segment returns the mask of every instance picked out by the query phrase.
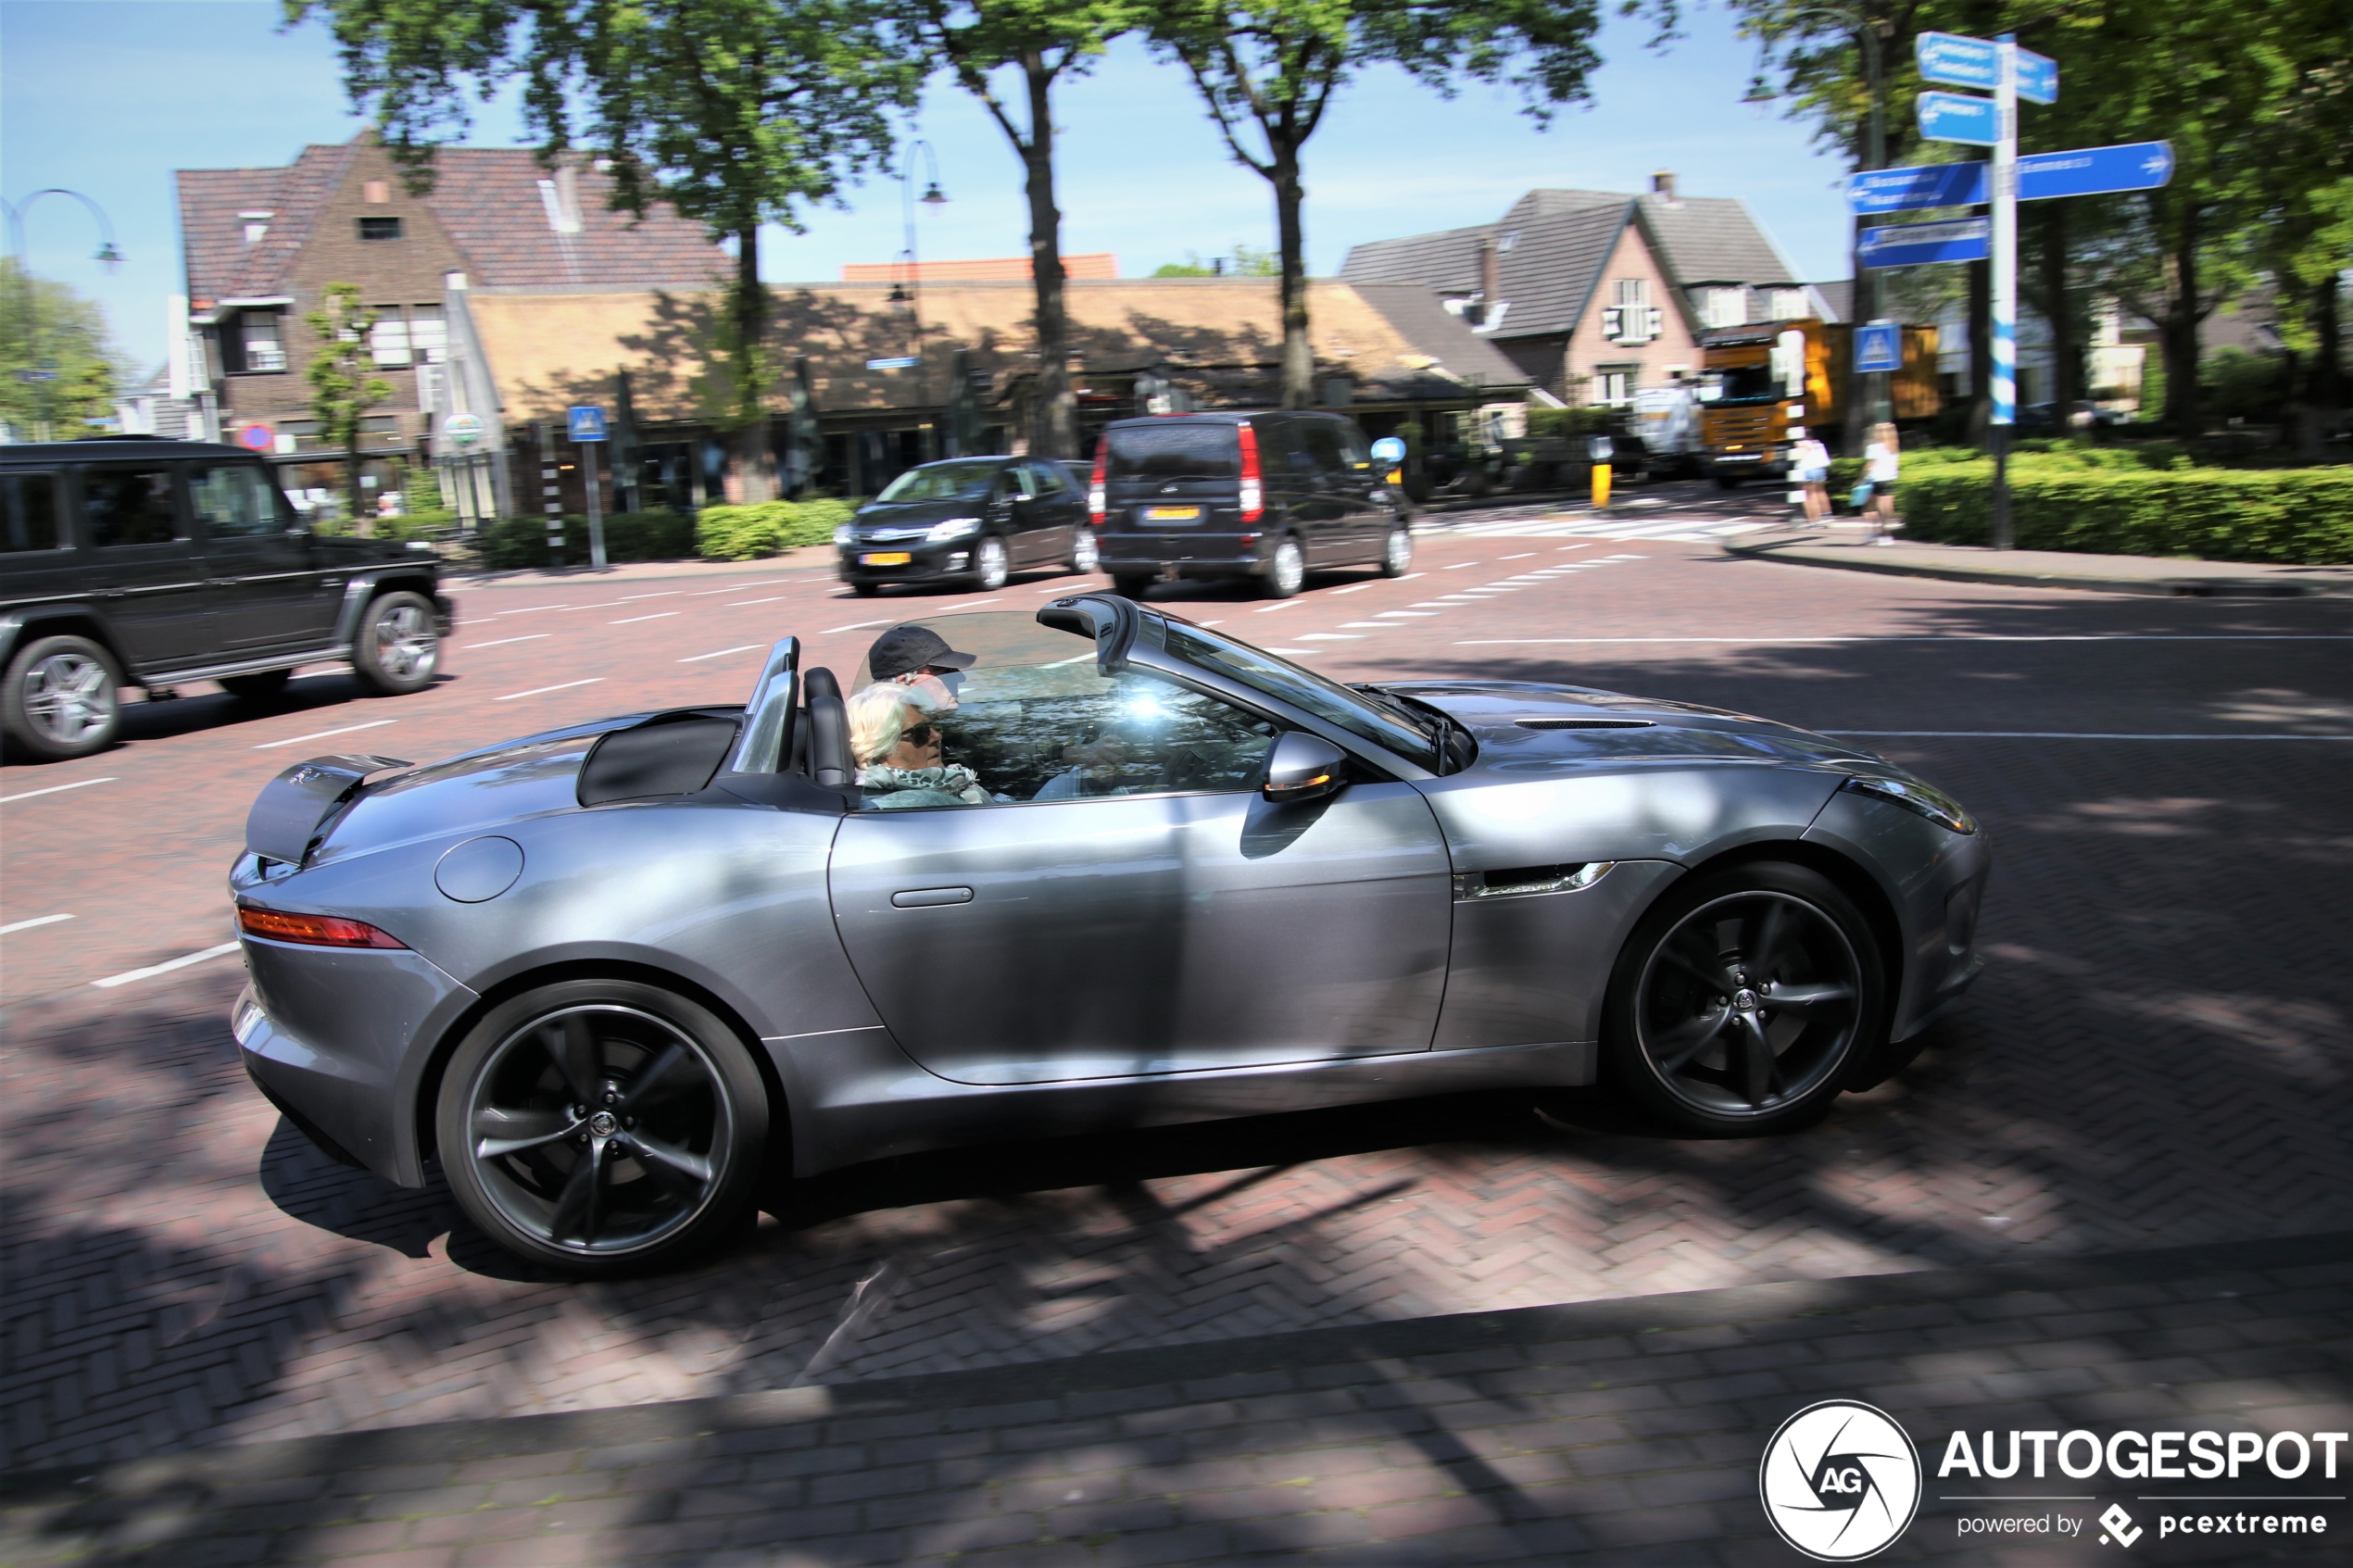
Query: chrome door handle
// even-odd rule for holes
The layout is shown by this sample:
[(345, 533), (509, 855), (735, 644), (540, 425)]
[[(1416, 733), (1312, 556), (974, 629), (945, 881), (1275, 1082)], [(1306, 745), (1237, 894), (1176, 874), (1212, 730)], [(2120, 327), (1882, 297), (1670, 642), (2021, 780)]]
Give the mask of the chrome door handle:
[(891, 902), (894, 907), (903, 909), (934, 907), (969, 903), (975, 897), (970, 887), (943, 887), (927, 889), (900, 891), (892, 894)]

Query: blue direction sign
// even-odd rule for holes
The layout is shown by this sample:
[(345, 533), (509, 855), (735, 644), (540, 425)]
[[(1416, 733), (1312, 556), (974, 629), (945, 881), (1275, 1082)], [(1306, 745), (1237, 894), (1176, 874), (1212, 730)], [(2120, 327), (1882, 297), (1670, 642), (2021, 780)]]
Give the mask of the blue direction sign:
[(1876, 320), (1860, 325), (1856, 335), (1856, 370), (1864, 373), (1899, 371), (1902, 368), (1901, 325), (1894, 320)]
[(568, 438), (574, 443), (600, 442), (608, 439), (606, 420), (603, 409), (598, 406), (572, 406), (568, 410)]
[(1916, 61), (1921, 78), (1929, 82), (1992, 91), (1999, 85), (1999, 68), (1997, 47), (1992, 41), (1938, 31), (1926, 31), (1916, 37)]
[(1981, 205), (1987, 200), (1987, 164), (1978, 161), (1857, 172), (1849, 178), (1848, 194), (1851, 207), (1857, 215), (1867, 215), (1909, 209)]
[(921, 362), (914, 357), (890, 357), (866, 360), (866, 368), (872, 370), (884, 370), (913, 368)]
[(2160, 188), (2169, 183), (2175, 163), (2170, 143), (2161, 141), (2022, 156), (2018, 160), (2019, 199), (2031, 200)]
[(1857, 250), (1862, 267), (1876, 269), (1936, 263), (1982, 260), (1990, 257), (1991, 220), (1978, 218), (1948, 221), (1865, 229)]
[(1918, 124), (1923, 138), (1990, 146), (1998, 140), (1994, 100), (1947, 93), (1925, 92), (1918, 95)]
[(2015, 90), (2020, 97), (2032, 103), (2046, 106), (2057, 102), (2058, 94), (2058, 71), (2055, 61), (2022, 48), (2017, 51), (2017, 59)]

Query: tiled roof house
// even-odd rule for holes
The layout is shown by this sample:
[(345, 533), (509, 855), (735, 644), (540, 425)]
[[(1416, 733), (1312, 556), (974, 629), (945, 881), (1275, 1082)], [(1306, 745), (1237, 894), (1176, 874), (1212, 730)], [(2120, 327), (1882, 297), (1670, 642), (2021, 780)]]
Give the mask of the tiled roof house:
[(1529, 192), (1495, 222), (1353, 246), (1340, 273), (1342, 282), (1427, 289), (1510, 358), (1543, 393), (1571, 404), (1622, 402), (1641, 386), (1660, 384), (1698, 367), (1697, 333), (1709, 327), (1804, 316), (1837, 319), (1825, 295), (1802, 282), (1740, 199), (1680, 197), (1671, 174), (1662, 172), (1645, 194), (1548, 189)]

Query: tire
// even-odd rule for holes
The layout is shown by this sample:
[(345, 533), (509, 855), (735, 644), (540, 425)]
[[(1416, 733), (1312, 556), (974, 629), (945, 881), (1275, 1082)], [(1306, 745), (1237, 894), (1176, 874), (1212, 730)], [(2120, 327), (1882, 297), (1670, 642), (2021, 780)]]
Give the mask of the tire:
[(1090, 528), (1082, 525), (1075, 537), (1071, 554), (1066, 564), (1070, 571), (1080, 574), (1092, 574), (1100, 571), (1100, 546)]
[(993, 592), (1003, 587), (1011, 576), (1010, 559), (1003, 538), (993, 534), (984, 534), (975, 543), (973, 584), (981, 590)]
[(0, 727), (10, 747), (44, 760), (66, 760), (94, 754), (112, 744), (119, 731), (120, 671), (110, 653), (100, 645), (80, 635), (62, 634), (37, 638), (18, 652), (6, 670), (5, 694), (0, 694)]
[(291, 668), (221, 678), (218, 684), (232, 696), (245, 702), (267, 702), (281, 696), (288, 685), (293, 673)]
[(1139, 601), (1143, 599), (1153, 581), (1151, 576), (1144, 574), (1124, 573), (1114, 573), (1113, 578), (1113, 589), (1115, 594), (1127, 598)]
[(1716, 486), (1723, 490), (1732, 490), (1739, 486), (1741, 479), (1736, 475), (1719, 471), (1713, 476)]
[(409, 695), (429, 686), (438, 667), (439, 643), (433, 605), (422, 596), (406, 590), (381, 595), (368, 605), (353, 648), (353, 667), (365, 684), (382, 696)]
[(1262, 581), (1262, 591), (1266, 597), (1288, 599), (1296, 596), (1303, 585), (1305, 577), (1305, 564), (1303, 552), (1296, 538), (1285, 537), (1277, 543)]
[(855, 596), (863, 598), (870, 598), (877, 596), (881, 586), (877, 583), (853, 581), (849, 584)]
[(767, 1094), (754, 1061), (734, 1031), (702, 1006), (651, 985), (623, 980), (580, 980), (541, 987), (497, 1005), (466, 1035), (446, 1068), (437, 1099), (435, 1127), (441, 1165), (459, 1205), (491, 1241), (521, 1259), (580, 1278), (608, 1278), (670, 1269), (700, 1256), (736, 1235), (761, 1186), (770, 1120)]
[(1887, 1011), (1885, 965), (1869, 923), (1856, 905), (1824, 876), (1800, 865), (1760, 860), (1703, 875), (1671, 890), (1637, 927), (1616, 965), (1604, 1008), (1604, 1047), (1614, 1081), (1682, 1132), (1708, 1136), (1761, 1136), (1795, 1130), (1818, 1119), (1881, 1042)]
[(1414, 549), (1410, 529), (1401, 522), (1390, 532), (1379, 565), (1381, 576), (1393, 579), (1404, 577), (1411, 570)]

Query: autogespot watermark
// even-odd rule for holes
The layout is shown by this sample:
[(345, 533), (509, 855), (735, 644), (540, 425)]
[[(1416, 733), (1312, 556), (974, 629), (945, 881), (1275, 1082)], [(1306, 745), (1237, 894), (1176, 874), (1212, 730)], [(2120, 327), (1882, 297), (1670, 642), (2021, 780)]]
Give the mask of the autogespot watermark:
[[(2177, 1536), (2271, 1537), (2246, 1546), (2312, 1544), (2332, 1532), (2332, 1505), (2348, 1500), (2325, 1484), (2337, 1481), (2353, 1437), (2343, 1432), (2055, 1430), (1953, 1431), (1944, 1444), (1933, 1480), (1945, 1486), (2005, 1483), (2000, 1491), (1940, 1490), (1933, 1495), (1961, 1541), (2045, 1538), (2124, 1548)], [(1768, 1443), (1759, 1469), (1760, 1494), (1769, 1524), (1788, 1545), (1818, 1562), (1856, 1562), (1880, 1553), (1911, 1528), (1926, 1490), (1919, 1451), (1899, 1424), (1874, 1406), (1838, 1399), (1806, 1407), (1786, 1420)], [(2102, 1498), (2108, 1483), (2164, 1484), (2219, 1483), (2220, 1490), (2131, 1491), (2125, 1498)], [(2091, 1494), (2057, 1490), (2052, 1482), (2099, 1484)]]

